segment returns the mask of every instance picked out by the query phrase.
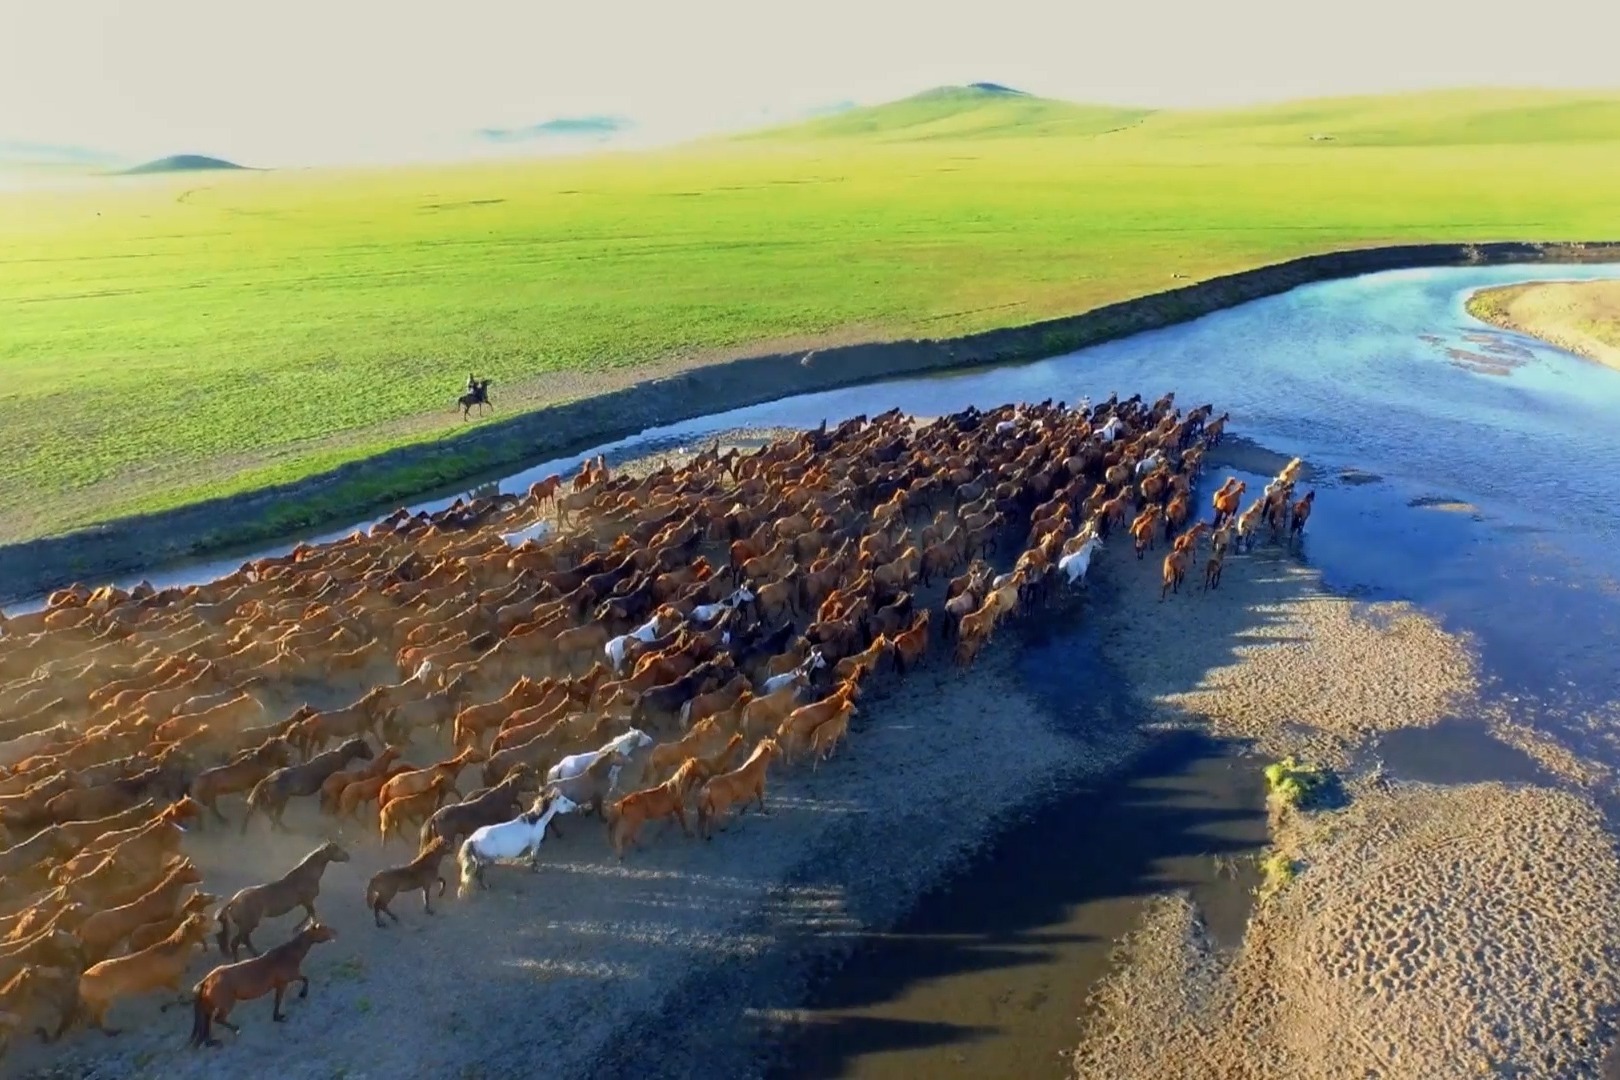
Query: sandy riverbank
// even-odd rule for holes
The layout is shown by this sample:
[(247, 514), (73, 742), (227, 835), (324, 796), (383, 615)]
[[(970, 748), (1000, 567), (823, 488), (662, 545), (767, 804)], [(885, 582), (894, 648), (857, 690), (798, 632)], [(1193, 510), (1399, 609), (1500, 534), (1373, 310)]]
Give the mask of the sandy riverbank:
[[(1242, 606), (1205, 605), (1191, 621), (1178, 613), (1127, 620), (1114, 635), (1115, 662), (1132, 673), (1135, 690), (1170, 723), (1200, 722), (1216, 733), (1246, 738), (1268, 757), (1294, 754), (1343, 770), (1350, 801), (1343, 809), (1276, 814), (1274, 849), (1294, 861), (1299, 876), (1255, 911), (1239, 948), (1224, 952), (1211, 940), (1202, 914), (1180, 890), (1157, 896), (1098, 993), (1073, 1065), (1079, 1077), (1120, 1078), (1595, 1076), (1620, 1003), (1620, 921), (1609, 898), (1620, 884), (1620, 861), (1592, 797), (1606, 792), (1609, 774), (1513, 722), (1501, 704), (1480, 701), (1477, 666), (1470, 646), (1406, 605), (1363, 605), (1323, 593), (1312, 572), (1263, 552), (1226, 573), (1242, 573)], [(1443, 787), (1389, 781), (1370, 752), (1383, 732), (1430, 726), (1460, 714), (1528, 753), (1546, 772), (1545, 784), (1484, 783)]]
[(1467, 300), (1467, 310), (1475, 317), (1499, 327), (1535, 337), (1557, 347), (1620, 370), (1620, 281), (1604, 281), (1527, 283), (1478, 290)]

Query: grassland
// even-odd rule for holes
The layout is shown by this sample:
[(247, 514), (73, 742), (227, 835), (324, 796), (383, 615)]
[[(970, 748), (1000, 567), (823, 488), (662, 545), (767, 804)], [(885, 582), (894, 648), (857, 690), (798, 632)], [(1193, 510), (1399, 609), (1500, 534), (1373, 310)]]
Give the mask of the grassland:
[(1034, 321), (1309, 252), (1401, 240), (1597, 239), (1615, 231), (1610, 177), (1620, 165), (1620, 97), (1484, 91), (1311, 103), (1233, 112), (1184, 113), (1070, 106), (1041, 99), (955, 90), (826, 118), (799, 127), (647, 154), (400, 170), (236, 172), (114, 179), (65, 191), (0, 194), (0, 416), (0, 541), (15, 540), (280, 482), (460, 426), (450, 404), (468, 370), (492, 376), (497, 403), (507, 411), (595, 393), (685, 365), (799, 344), (945, 335)]
[(1590, 282), (1536, 282), (1478, 290), (1468, 299), (1467, 310), (1482, 320), (1541, 339), (1566, 350), (1620, 370), (1620, 281), (1594, 281)]

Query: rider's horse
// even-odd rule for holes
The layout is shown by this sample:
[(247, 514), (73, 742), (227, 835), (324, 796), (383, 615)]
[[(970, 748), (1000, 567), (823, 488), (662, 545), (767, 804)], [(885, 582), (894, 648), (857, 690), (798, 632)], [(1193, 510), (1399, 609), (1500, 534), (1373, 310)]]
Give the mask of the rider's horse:
[(483, 407), (487, 406), (492, 410), (493, 406), (488, 396), (489, 379), (473, 381), (474, 389), (458, 397), (458, 404), (462, 407), (464, 421), (469, 418), (471, 408), (476, 405), (482, 414)]

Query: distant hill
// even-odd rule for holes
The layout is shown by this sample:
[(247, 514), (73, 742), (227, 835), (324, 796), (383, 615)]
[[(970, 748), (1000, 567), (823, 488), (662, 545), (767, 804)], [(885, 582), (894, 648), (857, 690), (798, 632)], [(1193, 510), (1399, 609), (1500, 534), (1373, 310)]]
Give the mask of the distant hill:
[(478, 131), (478, 136), (486, 141), (506, 143), (546, 139), (586, 139), (605, 140), (632, 127), (632, 121), (622, 117), (597, 115), (591, 116), (558, 118), (519, 128), (486, 128)]
[(1211, 109), (1155, 109), (1081, 104), (1044, 98), (992, 82), (933, 89), (895, 102), (851, 109), (834, 115), (744, 134), (741, 139), (790, 141), (836, 139), (893, 142), (992, 137), (1098, 136), (1147, 142), (1216, 142), (1235, 145), (1318, 147), (1324, 152), (1352, 146), (1477, 145), (1589, 142), (1620, 142), (1620, 92), (1495, 89), (1463, 89), (1297, 101), (1239, 108)]
[(240, 170), (246, 167), (221, 159), (199, 155), (182, 154), (170, 156), (147, 162), (122, 171), (126, 174), (143, 174), (221, 170)]
[(1126, 127), (1151, 114), (1149, 109), (1092, 106), (1043, 98), (993, 83), (978, 83), (967, 86), (939, 87), (892, 103), (848, 109), (831, 116), (744, 135), (745, 139), (862, 139), (900, 142), (939, 139), (1043, 135), (1090, 135)]

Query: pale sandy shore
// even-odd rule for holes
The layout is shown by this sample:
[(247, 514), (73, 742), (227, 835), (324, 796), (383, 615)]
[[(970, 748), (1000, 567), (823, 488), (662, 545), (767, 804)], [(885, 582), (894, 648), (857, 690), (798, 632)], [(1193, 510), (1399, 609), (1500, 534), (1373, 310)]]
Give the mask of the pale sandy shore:
[(1495, 326), (1532, 336), (1565, 350), (1620, 370), (1620, 279), (1576, 282), (1534, 282), (1482, 289), (1474, 293), (1467, 302), (1468, 313)]
[[(1274, 848), (1298, 870), (1292, 882), (1256, 907), (1240, 948), (1217, 949), (1186, 893), (1167, 892), (1118, 952), (1114, 974), (1099, 989), (1073, 1064), (1085, 1078), (1400, 1078), (1597, 1076), (1620, 999), (1620, 862), (1593, 797), (1612, 790), (1612, 772), (1516, 722), (1501, 702), (1481, 701), (1477, 666), (1471, 646), (1405, 605), (1364, 605), (1324, 593), (1312, 572), (1264, 551), (1227, 569), (1221, 603), (1118, 615), (1112, 658), (1168, 724), (1190, 723), (1249, 740), (1267, 756), (1295, 755), (1342, 770), (1348, 803), (1307, 813), (1273, 807)], [(1532, 756), (1550, 778), (1545, 785), (1489, 783), (1445, 787), (1390, 781), (1367, 752), (1383, 732), (1428, 726), (1461, 714)]]

